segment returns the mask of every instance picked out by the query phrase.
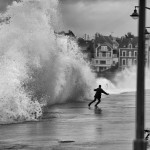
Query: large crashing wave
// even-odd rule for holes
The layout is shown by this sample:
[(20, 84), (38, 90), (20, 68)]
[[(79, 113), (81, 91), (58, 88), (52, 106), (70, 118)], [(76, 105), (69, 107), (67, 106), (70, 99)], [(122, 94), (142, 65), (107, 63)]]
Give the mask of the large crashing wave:
[(90, 68), (88, 63), (85, 62), (82, 55), (78, 50), (76, 43), (67, 37), (60, 37), (66, 41), (70, 41), (74, 46), (68, 49), (64, 48), (66, 43), (59, 40), (61, 38), (54, 35), (54, 28), (57, 21), (57, 12), (58, 0), (24, 0), (18, 3), (14, 2), (12, 6), (9, 6), (7, 11), (4, 15), (4, 17), (10, 16), (11, 18), (9, 24), (2, 24), (0, 31), (0, 101), (0, 123), (7, 123), (17, 121), (30, 120), (38, 117), (42, 115), (42, 105), (48, 105), (56, 103), (60, 103), (69, 100), (77, 100), (91, 97), (93, 93), (91, 91), (95, 85), (95, 77)]

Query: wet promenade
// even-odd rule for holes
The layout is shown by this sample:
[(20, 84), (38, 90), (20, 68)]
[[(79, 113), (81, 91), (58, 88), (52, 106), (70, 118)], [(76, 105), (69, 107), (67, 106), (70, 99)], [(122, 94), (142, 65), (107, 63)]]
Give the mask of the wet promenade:
[[(42, 120), (35, 122), (28, 122), (19, 124), (3, 125), (0, 126), (0, 149), (3, 150), (7, 149), (24, 150), (113, 150), (132, 150), (132, 143), (134, 139), (135, 135), (135, 93), (131, 92), (132, 93), (124, 93), (117, 95), (110, 95), (105, 98), (103, 98), (100, 106), (102, 110), (95, 110), (93, 106), (91, 106), (91, 110), (87, 108), (87, 102), (56, 105), (50, 108), (47, 108)], [(147, 92), (146, 101), (146, 120), (145, 127), (150, 129), (150, 92)]]

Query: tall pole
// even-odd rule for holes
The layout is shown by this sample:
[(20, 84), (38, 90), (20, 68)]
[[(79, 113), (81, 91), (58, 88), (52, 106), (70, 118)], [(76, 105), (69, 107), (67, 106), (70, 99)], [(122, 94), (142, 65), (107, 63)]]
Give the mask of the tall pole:
[(134, 141), (134, 150), (146, 150), (146, 145), (147, 145), (145, 140), (144, 139), (144, 86), (145, 64), (145, 29), (145, 12), (146, 0), (139, 0), (139, 19), (138, 36), (138, 58), (137, 75), (137, 85), (136, 102), (136, 138)]

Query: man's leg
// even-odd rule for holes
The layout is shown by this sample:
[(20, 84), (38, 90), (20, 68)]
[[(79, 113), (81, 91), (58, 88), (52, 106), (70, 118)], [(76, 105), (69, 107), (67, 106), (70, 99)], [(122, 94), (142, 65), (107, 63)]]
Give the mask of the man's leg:
[(98, 101), (95, 105), (96, 108), (97, 106), (101, 101), (101, 98), (98, 98)]
[(88, 104), (89, 108), (91, 104), (96, 101), (96, 96), (93, 101)]

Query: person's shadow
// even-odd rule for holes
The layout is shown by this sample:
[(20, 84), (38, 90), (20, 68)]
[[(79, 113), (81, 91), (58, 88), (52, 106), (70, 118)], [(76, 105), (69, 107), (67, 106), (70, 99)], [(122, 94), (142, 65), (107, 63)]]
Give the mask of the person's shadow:
[(97, 106), (94, 110), (94, 113), (97, 114), (101, 114), (102, 113), (102, 109), (98, 107)]

